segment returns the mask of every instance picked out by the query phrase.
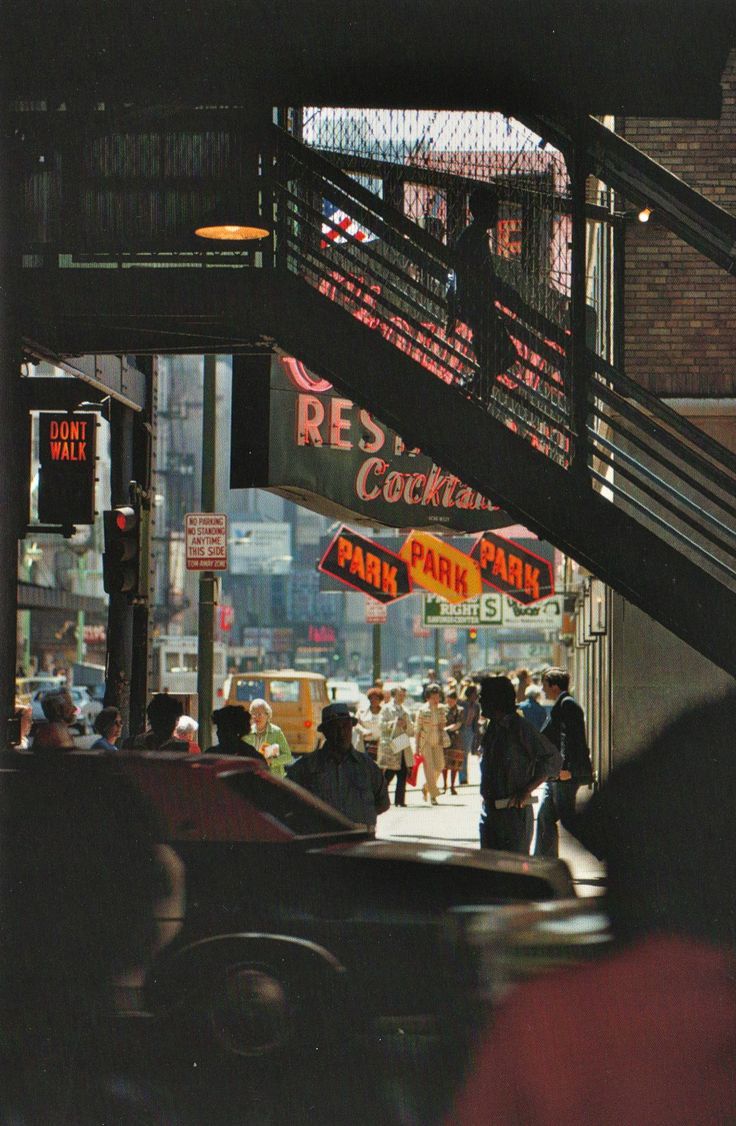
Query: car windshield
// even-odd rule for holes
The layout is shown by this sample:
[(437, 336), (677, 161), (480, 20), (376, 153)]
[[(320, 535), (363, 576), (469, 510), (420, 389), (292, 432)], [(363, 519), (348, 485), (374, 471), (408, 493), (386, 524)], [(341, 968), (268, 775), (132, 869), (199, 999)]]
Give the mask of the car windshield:
[(240, 702), (249, 702), (254, 699), (261, 698), (265, 698), (265, 681), (262, 679), (241, 679), (236, 681), (236, 699)]
[(356, 828), (353, 824), (336, 810), (314, 798), (295, 784), (256, 772), (243, 771), (221, 776), (228, 786), (262, 812), (271, 816), (299, 836), (340, 832)]

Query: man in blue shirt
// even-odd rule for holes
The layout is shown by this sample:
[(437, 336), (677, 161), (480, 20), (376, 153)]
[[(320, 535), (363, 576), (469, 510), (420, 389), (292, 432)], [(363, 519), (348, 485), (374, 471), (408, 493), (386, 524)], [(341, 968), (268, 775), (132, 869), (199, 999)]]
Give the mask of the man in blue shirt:
[(321, 723), (317, 729), (325, 735), (325, 743), (311, 754), (303, 755), (287, 769), (287, 778), (297, 783), (359, 825), (374, 831), (378, 815), (389, 809), (390, 803), (384, 774), (367, 753), (356, 750), (352, 745), (352, 729), (356, 721), (345, 703), (334, 703), (323, 708)]
[(542, 694), (542, 686), (531, 682), (525, 690), (525, 699), (519, 705), (519, 710), (523, 717), (535, 727), (537, 731), (542, 731), (549, 720), (549, 710), (539, 703), (539, 698)]

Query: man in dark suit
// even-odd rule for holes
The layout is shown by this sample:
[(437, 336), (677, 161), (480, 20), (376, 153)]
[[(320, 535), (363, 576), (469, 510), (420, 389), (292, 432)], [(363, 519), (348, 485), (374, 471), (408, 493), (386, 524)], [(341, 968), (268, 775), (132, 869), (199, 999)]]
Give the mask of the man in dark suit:
[(567, 828), (575, 818), (576, 797), (579, 786), (593, 782), (593, 770), (587, 743), (583, 710), (569, 693), (569, 673), (559, 668), (550, 668), (545, 672), (542, 682), (546, 697), (554, 703), (549, 718), (543, 729), (544, 734), (561, 752), (562, 764), (558, 779), (548, 782), (546, 795), (540, 805), (537, 822), (537, 836), (534, 851), (535, 856), (557, 857), (559, 850), (558, 821)]

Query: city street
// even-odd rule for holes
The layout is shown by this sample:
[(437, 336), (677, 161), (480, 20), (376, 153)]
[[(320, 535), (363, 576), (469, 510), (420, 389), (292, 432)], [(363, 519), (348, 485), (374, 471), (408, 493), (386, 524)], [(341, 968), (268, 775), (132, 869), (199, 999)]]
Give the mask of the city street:
[[(480, 807), (480, 759), (471, 756), (469, 785), (457, 787), (457, 797), (449, 793), (440, 796), (436, 807), (424, 802), (422, 795), (423, 776), (420, 768), (417, 787), (407, 786), (406, 808), (398, 808), (394, 806), (378, 819), (377, 837), (384, 839), (416, 839), (439, 843), (455, 844), (467, 847), (479, 847), (478, 826)], [(600, 882), (604, 874), (604, 866), (580, 845), (562, 828), (560, 834), (560, 856), (570, 867), (579, 895), (600, 894), (603, 890)], [(582, 801), (588, 795), (587, 788), (582, 788)], [(393, 782), (389, 789), (393, 793)]]

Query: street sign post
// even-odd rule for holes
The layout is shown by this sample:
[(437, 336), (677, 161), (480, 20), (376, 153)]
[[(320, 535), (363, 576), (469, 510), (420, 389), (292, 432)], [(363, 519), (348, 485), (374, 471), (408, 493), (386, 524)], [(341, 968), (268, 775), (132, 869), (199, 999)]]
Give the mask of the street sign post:
[(227, 546), (228, 532), (228, 517), (220, 513), (201, 512), (185, 514), (186, 569), (192, 571), (204, 571), (227, 570), (228, 564)]

